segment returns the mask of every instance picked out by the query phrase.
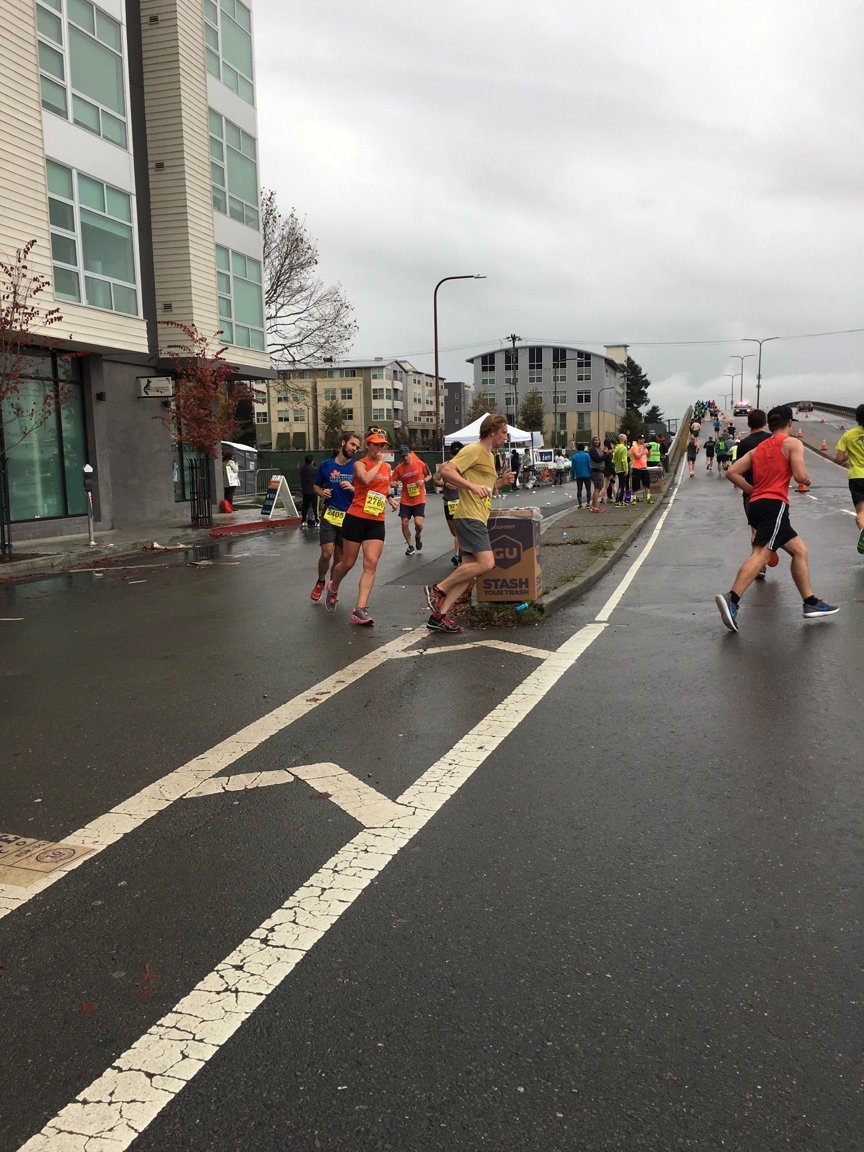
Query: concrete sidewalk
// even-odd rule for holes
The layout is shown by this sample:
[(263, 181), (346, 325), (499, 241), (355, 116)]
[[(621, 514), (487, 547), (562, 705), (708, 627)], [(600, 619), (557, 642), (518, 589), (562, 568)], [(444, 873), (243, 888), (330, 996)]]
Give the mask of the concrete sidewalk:
[(196, 527), (189, 524), (188, 506), (180, 505), (176, 520), (140, 524), (112, 530), (94, 530), (95, 545), (90, 545), (87, 533), (58, 536), (48, 536), (16, 542), (13, 528), (13, 552), (11, 560), (0, 562), (0, 583), (32, 578), (52, 572), (115, 562), (120, 558), (165, 550), (177, 550), (211, 543), (214, 539), (244, 532), (266, 532), (299, 525), (299, 519), (278, 512), (272, 520), (262, 520), (259, 507), (241, 507), (231, 514), (214, 513), (212, 527)]

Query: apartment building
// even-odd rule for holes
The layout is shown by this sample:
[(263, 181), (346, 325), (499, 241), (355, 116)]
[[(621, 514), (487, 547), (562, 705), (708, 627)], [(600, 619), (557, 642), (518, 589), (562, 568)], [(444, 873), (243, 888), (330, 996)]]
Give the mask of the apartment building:
[(279, 371), (277, 380), (270, 382), (266, 403), (256, 405), (255, 420), (259, 447), (270, 446), (276, 450), (297, 449), (318, 449), (324, 445), (327, 426), (325, 409), (330, 404), (340, 404), (344, 428), (363, 433), (372, 423), (388, 432), (393, 443), (413, 443), (419, 448), (432, 446), (436, 436), (434, 375), (422, 372), (405, 360), (378, 357), (371, 360), (346, 360)]
[(466, 361), (473, 366), (475, 392), (483, 397), (486, 408), (506, 413), (509, 423), (517, 423), (517, 413), (528, 392), (536, 391), (540, 394), (544, 411), (544, 442), (549, 446), (570, 448), (576, 442), (589, 440), (593, 434), (604, 436), (616, 432), (625, 409), (624, 377), (627, 349), (622, 345), (607, 345), (604, 355), (569, 346), (529, 345), (478, 353)]
[[(251, 382), (272, 376), (265, 338), (251, 3), (232, 0), (2, 0), (0, 34), (5, 49), (0, 81), (0, 254), (6, 260), (33, 238), (32, 269), (46, 276), (64, 322), (51, 330), (60, 350), (76, 350), (76, 357), (67, 360), (34, 343), (23, 388), (35, 400), (67, 378), (69, 397), (48, 423), (9, 451), (9, 482), (15, 539), (44, 533), (47, 519), (53, 532), (80, 531), (85, 505), (80, 471), (86, 462), (94, 467), (97, 517), (105, 528), (170, 516), (185, 497), (184, 453), (165, 428), (163, 401), (148, 394), (169, 390), (173, 360), (162, 353), (179, 339), (165, 321), (181, 322), (208, 336), (220, 330), (237, 378)], [(8, 445), (16, 438), (12, 413), (2, 415)], [(155, 376), (162, 386), (144, 386)]]

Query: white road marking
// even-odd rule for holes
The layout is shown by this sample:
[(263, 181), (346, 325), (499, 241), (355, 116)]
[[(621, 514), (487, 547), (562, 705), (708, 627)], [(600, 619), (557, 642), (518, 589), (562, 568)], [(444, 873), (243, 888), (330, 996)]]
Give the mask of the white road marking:
[(286, 770), (273, 770), (264, 772), (242, 773), (226, 776), (214, 776), (203, 782), (200, 786), (185, 793), (183, 798), (187, 800), (212, 795), (291, 783), (296, 777)]
[[(414, 783), (391, 805), (397, 811), (379, 826), (365, 828), (338, 852), (168, 1013), (18, 1150), (27, 1152), (123, 1152), (266, 999), (396, 855), (409, 842), (510, 735), (608, 626), (603, 622), (621, 598), (613, 595), (596, 620), (569, 638)], [(619, 585), (626, 589), (654, 546), (665, 512), (641, 555)], [(312, 777), (317, 783), (327, 779), (325, 770), (339, 769), (334, 765), (317, 765)], [(380, 665), (382, 649), (369, 657)]]
[(338, 852), (187, 995), (23, 1146), (18, 1152), (123, 1152), (276, 988), (393, 859), (509, 736), (606, 628), (593, 622), (571, 637), (397, 799), (397, 813), (380, 826), (365, 828)]
[[(272, 711), (142, 790), (65, 838), (92, 850), (85, 859), (91, 859), (212, 776), (220, 772), (276, 734), (376, 668), (390, 656), (428, 635), (427, 630), (418, 628), (396, 638)], [(84, 861), (76, 860), (22, 891), (0, 883), (0, 918), (13, 911), (79, 866)]]
[(24, 618), (0, 618), (0, 622), (20, 622), (24, 620)]
[(409, 659), (421, 656), (425, 657), (450, 653), (458, 651), (475, 650), (482, 647), (495, 648), (505, 652), (542, 659), (546, 659), (553, 653), (549, 650), (507, 641), (486, 639), (457, 643), (444, 643), (438, 646), (421, 649), (401, 653), (393, 659)]

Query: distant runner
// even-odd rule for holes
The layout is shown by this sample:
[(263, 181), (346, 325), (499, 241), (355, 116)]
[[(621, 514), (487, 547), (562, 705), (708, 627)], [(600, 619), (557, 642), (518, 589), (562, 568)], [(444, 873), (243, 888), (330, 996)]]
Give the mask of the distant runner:
[(835, 451), (835, 463), (846, 464), (850, 494), (855, 508), (857, 526), (860, 532), (857, 544), (857, 551), (864, 555), (864, 404), (860, 404), (854, 412), (858, 427), (845, 431), (837, 443)]

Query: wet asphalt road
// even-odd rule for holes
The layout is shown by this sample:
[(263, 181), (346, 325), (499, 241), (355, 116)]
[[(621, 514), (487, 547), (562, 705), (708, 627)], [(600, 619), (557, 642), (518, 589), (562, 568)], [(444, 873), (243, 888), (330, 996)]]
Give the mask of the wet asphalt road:
[[(843, 471), (811, 456), (812, 494), (793, 497), (793, 522), (809, 544), (815, 591), (843, 608), (835, 619), (805, 625), (785, 561), (744, 598), (737, 637), (723, 629), (712, 596), (726, 590), (748, 546), (738, 493), (700, 470), (611, 573), (578, 603), (532, 628), (451, 638), (409, 633), (425, 621), (420, 585), (447, 566), (446, 535), (433, 504), (423, 557), (405, 559), (393, 527), (374, 601), (376, 628), (350, 629), (346, 600), (332, 618), (308, 601), (317, 547), (297, 534), (231, 543), (210, 564), (59, 577), (0, 591), (3, 703), (2, 832), (54, 841), (68, 837), (287, 701), (297, 701), (297, 715), (226, 766), (226, 774), (282, 772), (321, 762), (336, 764), (392, 804), (474, 730), (483, 756), (454, 793), (375, 873), (284, 979), (184, 1077), (150, 1076), (119, 1107), (130, 1129), (113, 1144), (71, 1134), (104, 1132), (111, 1106), (85, 1104), (70, 1123), (69, 1105), (359, 833), (360, 825), (328, 789), (293, 782), (175, 800), (0, 919), (0, 991), (8, 1065), (0, 1107), (0, 1148), (15, 1150), (62, 1112), (66, 1132), (34, 1147), (206, 1152), (381, 1149), (806, 1150), (849, 1152), (860, 1147), (863, 814), (858, 739), (864, 651), (864, 575)], [(656, 531), (658, 539), (618, 602), (609, 601)], [(328, 697), (329, 687), (364, 657), (363, 674)], [(529, 683), (537, 692), (522, 719), (519, 691)], [(571, 653), (554, 676), (543, 653)], [(573, 657), (572, 637), (590, 633), (590, 645)], [(171, 1096), (148, 1114), (148, 1093)]]

